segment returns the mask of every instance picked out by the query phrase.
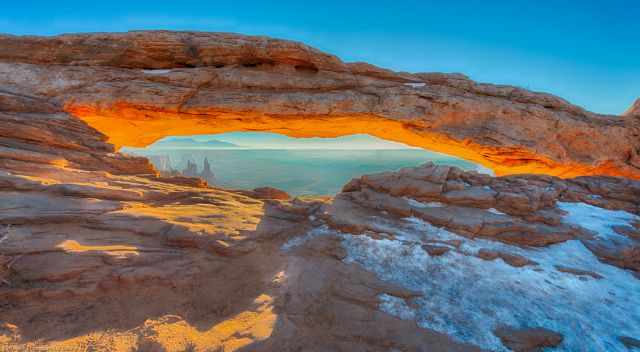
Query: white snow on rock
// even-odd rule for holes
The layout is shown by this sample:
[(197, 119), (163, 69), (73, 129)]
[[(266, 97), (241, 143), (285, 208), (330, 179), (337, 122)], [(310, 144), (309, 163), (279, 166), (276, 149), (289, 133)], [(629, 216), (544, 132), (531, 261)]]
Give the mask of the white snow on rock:
[[(629, 272), (601, 262), (577, 239), (543, 248), (526, 249), (484, 239), (469, 239), (431, 225), (415, 218), (407, 218), (401, 228), (396, 229), (394, 240), (384, 239), (376, 240), (366, 236), (341, 235), (348, 254), (346, 263), (358, 263), (384, 280), (424, 294), (412, 302), (417, 308), (412, 310), (400, 298), (381, 296), (380, 310), (404, 319), (415, 319), (420, 326), (447, 334), (460, 341), (474, 344), (492, 351), (509, 351), (492, 332), (498, 325), (505, 324), (516, 328), (543, 327), (561, 333), (565, 339), (556, 351), (627, 351), (617, 336), (640, 337), (640, 281)], [(582, 226), (610, 235), (609, 230), (612, 223), (624, 223), (630, 219), (629, 215), (597, 208), (593, 209), (578, 204), (562, 205), (569, 214), (564, 220), (581, 222)], [(483, 248), (524, 256), (539, 264), (515, 268), (498, 259), (489, 262), (473, 255)], [(453, 249), (441, 256), (431, 256), (421, 248), (422, 243), (431, 240), (463, 240), (459, 249)], [(599, 279), (559, 271), (556, 266), (568, 267), (593, 272), (604, 277)], [(610, 219), (608, 223), (596, 221)]]
[(404, 299), (390, 295), (386, 294), (380, 294), (378, 297), (380, 301), (380, 309), (403, 320), (411, 320), (415, 319), (415, 312), (409, 307)]
[(408, 86), (414, 88), (424, 87), (427, 84), (423, 82), (413, 82), (411, 83), (404, 83), (405, 86)]
[(433, 202), (421, 202), (411, 198), (405, 197), (404, 198), (408, 203), (411, 206), (417, 208), (435, 208), (444, 207), (445, 205), (444, 203), (432, 201)]
[(486, 211), (488, 211), (494, 214), (501, 215), (506, 215), (505, 213), (498, 210), (494, 208), (490, 208)]
[(0, 244), (1, 244), (9, 239), (11, 233), (11, 229), (10, 225), (7, 225), (3, 227), (0, 227)]
[(575, 203), (563, 202), (558, 202), (558, 207), (568, 213), (563, 219), (566, 223), (580, 226), (594, 233), (596, 238), (627, 242), (629, 240), (626, 236), (616, 233), (613, 229), (614, 226), (631, 226), (632, 221), (640, 221), (640, 217), (625, 211), (619, 210), (610, 210), (579, 202)]
[(324, 226), (317, 227), (309, 231), (304, 235), (291, 238), (281, 246), (281, 251), (288, 251), (299, 246), (312, 239), (316, 237), (327, 235), (336, 234), (336, 232), (329, 229), (326, 225), (322, 225)]
[(146, 69), (148, 70), (143, 70), (142, 69), (143, 73), (151, 75), (162, 75), (170, 73), (173, 70), (169, 69)]

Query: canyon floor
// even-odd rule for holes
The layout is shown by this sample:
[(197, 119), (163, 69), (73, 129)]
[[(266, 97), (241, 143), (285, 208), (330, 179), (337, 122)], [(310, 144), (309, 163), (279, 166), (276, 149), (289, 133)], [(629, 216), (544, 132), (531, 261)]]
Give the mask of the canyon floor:
[[(553, 96), (512, 87), (478, 84), (461, 75), (396, 73), (364, 64), (348, 64), (302, 44), (265, 38), (213, 33), (135, 32), (51, 37), (0, 37), (0, 75), (0, 350), (99, 351), (625, 351), (640, 348), (640, 149), (638, 108), (618, 117), (593, 114)], [(159, 176), (147, 159), (118, 153), (120, 145), (143, 146), (169, 134), (212, 133), (246, 129), (267, 130), (297, 136), (325, 136), (366, 133), (454, 154), (495, 169), (496, 177), (434, 164), (359, 177), (346, 184), (336, 196), (291, 198), (271, 187), (239, 192), (211, 187), (198, 178)]]

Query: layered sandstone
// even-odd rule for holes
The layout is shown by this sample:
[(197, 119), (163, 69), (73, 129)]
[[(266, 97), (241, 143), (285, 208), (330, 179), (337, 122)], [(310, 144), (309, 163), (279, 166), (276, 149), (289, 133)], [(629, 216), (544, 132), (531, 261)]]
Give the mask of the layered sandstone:
[[(414, 322), (402, 321), (377, 309), (377, 296), (382, 293), (410, 298), (411, 291), (383, 282), (359, 267), (342, 263), (340, 242), (329, 239), (315, 242), (293, 252), (282, 252), (281, 247), (290, 237), (301, 236), (322, 224), (319, 218), (327, 199), (289, 200), (285, 192), (267, 187), (250, 191), (233, 191), (211, 188), (186, 177), (157, 177), (146, 159), (129, 157), (114, 152), (103, 143), (104, 135), (66, 114), (48, 114), (4, 112), (0, 116), (8, 122), (31, 119), (39, 122), (38, 128), (28, 129), (28, 124), (3, 131), (3, 143), (20, 152), (0, 159), (0, 328), (0, 348), (12, 350), (43, 349), (118, 351), (247, 351), (318, 350), (368, 351), (389, 349), (418, 350), (424, 346), (437, 351), (476, 351), (475, 347), (456, 342), (444, 334), (419, 328)], [(56, 135), (56, 144), (46, 137)], [(36, 152), (48, 157), (33, 157)]]
[[(570, 240), (578, 240), (603, 261), (640, 273), (640, 258), (637, 253), (640, 248), (640, 218), (629, 215), (629, 221), (626, 225), (616, 226), (610, 230), (625, 239), (617, 241), (589, 231), (589, 223), (580, 225), (562, 220), (571, 204), (584, 204), (588, 213), (594, 213), (601, 208), (622, 211), (629, 214), (640, 214), (640, 182), (621, 178), (601, 177), (582, 177), (566, 180), (548, 176), (529, 175), (507, 176), (496, 178), (473, 172), (464, 172), (455, 167), (439, 166), (430, 163), (417, 168), (407, 168), (399, 171), (363, 176), (350, 182), (335, 198), (330, 208), (327, 220), (332, 226), (340, 230), (353, 233), (381, 232), (380, 226), (366, 219), (384, 212), (384, 217), (395, 218), (415, 217), (438, 227), (469, 238), (485, 238), (521, 247), (544, 247)], [(519, 267), (536, 263), (521, 256), (489, 250), (479, 250), (478, 257), (487, 260), (501, 259), (513, 266)], [(588, 273), (561, 267), (560, 271), (584, 275)]]
[(365, 176), (352, 180), (327, 206), (321, 217), (343, 243), (345, 262), (358, 264), (386, 281), (415, 291), (414, 297), (380, 296), (382, 310), (399, 318), (418, 322), (421, 327), (447, 333), (455, 339), (474, 344), (492, 351), (541, 351), (554, 346), (558, 351), (597, 350), (626, 351), (624, 344), (640, 332), (640, 317), (635, 312), (640, 275), (640, 182), (618, 178), (589, 176), (570, 179), (533, 175), (494, 177), (460, 170), (454, 167), (427, 164), (420, 167)]
[[(640, 269), (640, 184), (638, 178), (638, 121), (633, 110), (622, 117), (596, 115), (552, 96), (509, 87), (475, 83), (462, 75), (394, 73), (365, 64), (350, 64), (299, 43), (229, 34), (153, 32), (46, 37), (0, 36), (0, 348), (24, 350), (29, 348), (114, 351), (458, 351), (533, 349), (557, 345), (561, 350), (591, 349), (624, 350), (640, 337), (638, 273)], [(292, 199), (284, 192), (268, 187), (247, 191), (220, 190), (192, 177), (160, 177), (146, 159), (117, 153), (118, 145), (145, 145), (166, 135), (248, 130), (273, 131), (295, 136), (331, 136), (362, 132), (454, 154), (489, 165), (502, 175), (528, 171), (576, 178), (535, 175), (489, 176), (431, 164), (353, 179), (336, 197)]]
[(633, 115), (609, 116), (594, 114), (552, 95), (532, 92), (515, 87), (477, 83), (460, 74), (396, 73), (363, 63), (347, 64), (335, 57), (299, 43), (260, 37), (215, 33), (153, 31), (112, 34), (89, 34), (52, 37), (0, 36), (0, 75), (4, 100), (20, 109), (33, 102), (51, 109), (64, 109), (102, 132), (117, 146), (144, 146), (164, 136), (247, 130), (265, 130), (296, 136), (333, 136), (364, 133), (462, 157), (494, 169), (497, 174), (542, 173), (568, 177), (599, 174), (640, 178), (640, 129), (638, 120)]
[(627, 116), (633, 116), (640, 117), (640, 99), (637, 99), (634, 104), (626, 111), (624, 115)]

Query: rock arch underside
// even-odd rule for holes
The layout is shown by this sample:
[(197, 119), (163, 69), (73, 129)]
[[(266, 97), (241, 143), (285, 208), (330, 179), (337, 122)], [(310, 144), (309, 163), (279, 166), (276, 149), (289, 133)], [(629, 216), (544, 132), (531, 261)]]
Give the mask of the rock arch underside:
[[(514, 87), (474, 82), (462, 74), (393, 72), (364, 63), (348, 63), (298, 42), (222, 33), (150, 31), (113, 34), (84, 34), (49, 37), (0, 36), (0, 346), (23, 350), (31, 347), (131, 351), (379, 351), (533, 350), (547, 346), (573, 351), (585, 346), (621, 352), (640, 343), (640, 285), (640, 107), (637, 103), (621, 116), (596, 115), (555, 96)], [(296, 137), (327, 137), (363, 133), (464, 158), (493, 169), (498, 178), (432, 164), (353, 179), (337, 196), (290, 199), (284, 193), (267, 188), (252, 191), (219, 189), (191, 177), (160, 177), (146, 159), (117, 153), (120, 146), (145, 146), (165, 136), (218, 133), (231, 131), (272, 131)], [(618, 294), (604, 298), (593, 292), (608, 292)], [(491, 282), (486, 273), (506, 278)]]

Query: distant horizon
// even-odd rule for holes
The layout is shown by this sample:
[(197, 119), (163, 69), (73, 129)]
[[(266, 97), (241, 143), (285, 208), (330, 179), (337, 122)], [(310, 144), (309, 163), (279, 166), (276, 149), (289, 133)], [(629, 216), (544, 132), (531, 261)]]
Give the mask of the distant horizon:
[[(272, 148), (248, 147), (226, 148), (217, 148), (213, 147), (209, 148), (203, 147), (173, 147), (175, 148), (167, 147), (153, 148), (123, 147), (124, 151), (128, 149), (133, 150), (142, 150), (146, 149), (159, 150), (212, 150), (223, 151), (227, 150), (231, 151), (246, 150), (264, 150), (266, 151), (271, 150), (278, 151), (291, 150), (300, 151), (309, 150), (354, 151), (382, 151), (405, 150), (424, 150), (429, 152), (433, 152), (431, 150), (419, 148), (380, 148), (323, 148), (319, 147), (311, 148)], [(432, 153), (438, 153), (437, 151)]]
[[(268, 186), (283, 190), (292, 195), (328, 195), (338, 193), (351, 179), (368, 174), (398, 170), (402, 168), (419, 166), (429, 162), (444, 164), (478, 172), (493, 175), (492, 171), (478, 164), (455, 157), (422, 149), (375, 150), (367, 149), (356, 150), (286, 149), (282, 150), (260, 149), (131, 149), (130, 154), (148, 158), (158, 171), (167, 172), (172, 175), (180, 174), (199, 177), (205, 173), (211, 176), (205, 179), (211, 185), (234, 189), (245, 189), (249, 190), (259, 187)], [(205, 168), (204, 161), (208, 161), (209, 167)]]
[(139, 150), (143, 149), (150, 150), (169, 150), (182, 149), (205, 150), (340, 150), (344, 151), (367, 150), (410, 150), (419, 148), (396, 142), (386, 140), (365, 134), (356, 134), (332, 138), (311, 137), (307, 138), (298, 138), (270, 132), (232, 132), (228, 133), (203, 135), (171, 136), (163, 138), (144, 148), (135, 148), (127, 147), (123, 149)]
[(0, 32), (16, 35), (56, 35), (65, 33), (122, 32), (133, 30), (187, 30), (209, 32), (228, 32), (266, 36), (298, 41), (334, 55), (346, 62), (365, 62), (396, 71), (417, 72), (460, 72), (479, 82), (512, 85), (535, 91), (553, 94), (595, 113), (622, 115), (640, 96), (640, 42), (637, 37), (640, 32), (640, 2), (631, 0), (610, 0), (605, 3), (595, 0), (549, 2), (496, 0), (491, 2), (472, 0), (462, 2), (416, 1), (393, 1), (381, 0), (367, 3), (327, 0), (311, 9), (308, 3), (285, 0), (273, 3), (248, 0), (238, 3), (213, 2), (194, 0), (187, 6), (179, 2), (157, 1), (151, 7), (147, 3), (118, 0), (94, 3), (71, 0), (61, 3), (33, 0), (16, 3), (6, 3), (0, 16)]

